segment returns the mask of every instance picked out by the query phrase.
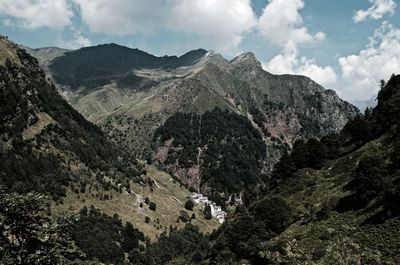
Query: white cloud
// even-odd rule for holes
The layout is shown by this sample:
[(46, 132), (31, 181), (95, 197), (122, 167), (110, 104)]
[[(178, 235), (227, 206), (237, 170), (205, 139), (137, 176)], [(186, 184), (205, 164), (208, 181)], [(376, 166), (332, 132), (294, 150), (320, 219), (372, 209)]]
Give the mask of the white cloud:
[(318, 83), (325, 86), (330, 85), (335, 83), (337, 79), (337, 75), (332, 67), (328, 66), (323, 67), (316, 64), (314, 59), (310, 59), (305, 57), (300, 57), (298, 49), (295, 42), (289, 41), (285, 46), (282, 53), (276, 56), (270, 60), (267, 64), (263, 65), (265, 70), (275, 74), (293, 74), (304, 75), (309, 77)]
[(355, 14), (353, 18), (354, 22), (357, 23), (364, 21), (369, 17), (375, 20), (381, 19), (385, 14), (394, 14), (394, 11), (396, 7), (396, 3), (392, 0), (369, 0), (369, 1), (372, 5), (371, 7), (366, 10), (358, 10)]
[(183, 0), (173, 7), (170, 19), (169, 28), (175, 31), (179, 31), (198, 34), (204, 40), (209, 43), (218, 50), (225, 51), (237, 47), (240, 43), (244, 34), (256, 26), (257, 22), (249, 0)]
[(235, 48), (241, 42), (243, 34), (256, 25), (256, 20), (249, 0), (148, 0), (144, 1), (138, 0), (117, 0), (113, 1), (105, 0), (74, 0), (79, 7), (83, 23), (88, 25), (89, 29), (93, 32), (103, 33), (113, 35), (126, 35), (138, 33), (145, 34), (153, 33), (159, 30), (190, 33), (197, 35), (201, 43), (211, 44), (210, 46), (219, 50), (224, 51)]
[(74, 32), (75, 30), (74, 36), (70, 39), (66, 40), (61, 37), (56, 41), (55, 45), (62, 48), (69, 49), (76, 49), (84, 47), (91, 46), (92, 45), (91, 40), (81, 34), (82, 33), (78, 31), (73, 29)]
[(325, 39), (325, 35), (322, 31), (315, 34), (310, 33), (307, 27), (303, 26), (303, 19), (299, 11), (304, 7), (304, 0), (270, 0), (266, 7), (264, 8), (263, 13), (260, 18), (258, 27), (262, 36), (276, 44), (283, 47), (282, 52), (273, 58), (267, 63), (263, 65), (266, 70), (275, 74), (295, 74), (304, 75), (323, 85), (329, 85), (334, 83), (337, 79), (336, 74), (332, 67), (328, 66), (323, 67), (316, 64), (315, 59), (311, 59), (300, 55), (298, 46), (302, 44), (313, 43), (319, 42)]
[(315, 34), (310, 33), (307, 27), (302, 26), (303, 22), (303, 19), (299, 11), (304, 8), (304, 0), (270, 0), (266, 7), (264, 9), (259, 21), (258, 27), (261, 34), (264, 37), (279, 45), (286, 45), (287, 41), (291, 41), (299, 44), (302, 43), (308, 43), (317, 42), (325, 39), (325, 35), (322, 31)]
[(56, 28), (64, 27), (71, 24), (71, 19), (73, 15), (73, 11), (71, 10), (71, 6), (68, 0), (2, 0), (0, 3), (0, 15), (10, 17), (6, 19), (8, 25), (31, 29), (35, 29), (43, 27)]
[(157, 28), (161, 28), (166, 21), (168, 14), (168, 10), (172, 7), (172, 3), (176, 0), (163, 1), (159, 0), (148, 0), (144, 1), (136, 0), (74, 0), (79, 7), (82, 20), (89, 28), (92, 32), (99, 33), (103, 33), (113, 35), (127, 35), (140, 32), (143, 33), (147, 33)]
[(383, 22), (380, 28), (376, 30), (366, 48), (362, 50), (357, 54), (347, 56), (338, 58), (338, 62), (341, 68), (341, 79), (336, 86), (339, 93), (348, 100), (352, 100), (356, 99), (360, 100), (369, 99), (378, 93), (379, 86), (378, 84), (380, 79), (388, 80), (392, 73), (400, 74), (400, 29), (396, 28), (387, 22)]

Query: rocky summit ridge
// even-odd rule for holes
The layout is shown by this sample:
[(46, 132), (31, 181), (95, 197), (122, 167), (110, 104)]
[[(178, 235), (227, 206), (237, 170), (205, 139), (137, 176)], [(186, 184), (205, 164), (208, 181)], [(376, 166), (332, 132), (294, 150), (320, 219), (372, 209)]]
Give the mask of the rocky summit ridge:
[[(268, 175), (273, 166), (282, 154), (291, 149), (296, 140), (321, 136), (325, 134), (339, 131), (349, 119), (359, 114), (357, 108), (339, 98), (334, 91), (325, 89), (308, 77), (292, 75), (274, 75), (264, 70), (252, 52), (243, 53), (229, 61), (217, 53), (200, 49), (191, 51), (181, 56), (168, 56), (158, 57), (139, 50), (112, 44), (93, 46), (65, 53), (49, 62), (47, 66), (48, 73), (56, 82), (59, 89), (73, 107), (88, 119), (98, 124), (111, 139), (127, 148), (130, 153), (148, 160), (169, 171), (187, 185), (191, 184), (200, 189), (210, 184), (202, 184), (203, 152), (199, 152), (197, 161), (180, 161), (173, 158), (189, 146), (176, 147), (173, 141), (159, 142), (156, 133), (157, 129), (162, 128), (167, 120), (175, 117), (177, 113), (192, 113), (201, 116), (217, 108), (227, 111), (245, 118), (261, 136), (266, 149), (266, 154), (262, 161), (262, 172)], [(194, 166), (199, 168), (193, 176), (189, 173)], [(159, 152), (167, 152), (163, 157)], [(180, 126), (189, 126), (183, 122)], [(190, 142), (190, 146), (199, 144)], [(170, 145), (167, 151), (165, 145)], [(201, 151), (203, 146), (197, 146)]]

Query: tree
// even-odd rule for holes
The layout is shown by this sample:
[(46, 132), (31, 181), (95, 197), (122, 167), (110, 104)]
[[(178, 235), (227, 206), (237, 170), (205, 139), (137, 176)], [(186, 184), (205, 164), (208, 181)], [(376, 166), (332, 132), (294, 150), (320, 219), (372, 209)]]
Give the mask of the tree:
[(212, 218), (211, 207), (210, 205), (206, 205), (203, 212), (204, 214), (205, 219), (211, 220), (210, 219)]
[(274, 167), (271, 180), (270, 181), (272, 185), (278, 184), (283, 181), (291, 177), (294, 172), (296, 171), (296, 167), (288, 152), (285, 152), (279, 161)]
[(71, 237), (71, 227), (76, 217), (66, 215), (62, 215), (55, 217), (48, 216), (48, 210), (49, 202), (47, 198), (37, 193), (29, 193), (24, 195), (20, 195), (15, 193), (6, 193), (0, 187), (0, 241), (4, 242), (4, 246), (0, 254), (0, 264), (39, 264), (43, 265), (60, 264), (65, 264), (72, 261), (77, 261), (82, 253), (78, 251)]
[(187, 200), (184, 206), (185, 208), (186, 209), (190, 211), (192, 211), (194, 207), (194, 202), (191, 200)]
[(291, 223), (293, 219), (292, 209), (285, 200), (277, 196), (272, 196), (274, 197), (264, 199), (257, 203), (254, 209), (254, 216), (257, 221), (261, 221), (267, 228), (276, 233), (280, 233), (286, 229)]
[(152, 202), (150, 202), (149, 207), (150, 210), (155, 211), (156, 209), (156, 203)]
[(125, 228), (122, 234), (123, 239), (122, 244), (122, 248), (123, 248), (125, 252), (129, 252), (139, 247), (139, 240), (140, 238), (144, 240), (144, 235), (136, 229), (135, 230), (133, 226), (130, 222), (126, 222)]
[(145, 219), (145, 223), (150, 223), (150, 217), (146, 216)]
[(366, 120), (366, 118), (362, 116), (356, 116), (353, 120), (349, 121), (345, 126), (343, 131), (347, 134), (352, 137), (353, 141), (359, 144), (367, 141), (371, 139), (373, 135), (373, 134), (370, 122)]

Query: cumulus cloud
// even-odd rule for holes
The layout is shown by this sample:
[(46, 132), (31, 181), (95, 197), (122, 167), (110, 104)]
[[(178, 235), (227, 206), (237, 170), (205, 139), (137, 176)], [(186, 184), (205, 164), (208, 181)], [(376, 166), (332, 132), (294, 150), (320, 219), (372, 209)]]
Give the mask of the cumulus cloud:
[(172, 30), (192, 33), (196, 33), (208, 42), (212, 44), (216, 49), (225, 51), (238, 46), (240, 43), (244, 34), (256, 26), (257, 22), (249, 0), (183, 0), (172, 8), (169, 26)]
[(72, 38), (66, 40), (61, 37), (56, 41), (55, 45), (62, 48), (69, 49), (73, 49), (71, 50), (77, 49), (83, 47), (87, 47), (92, 45), (90, 39), (84, 36), (83, 36), (81, 32), (76, 30), (72, 30), (75, 31), (75, 32)]
[(328, 66), (323, 67), (316, 64), (315, 59), (302, 56), (299, 53), (299, 45), (319, 42), (325, 39), (325, 35), (322, 31), (314, 34), (310, 33), (307, 27), (303, 26), (303, 19), (299, 11), (304, 8), (304, 0), (270, 0), (264, 9), (259, 21), (258, 27), (262, 36), (276, 44), (283, 47), (282, 52), (271, 59), (270, 61), (263, 65), (265, 70), (275, 74), (295, 74), (304, 75), (323, 85), (329, 85), (334, 83), (337, 79), (336, 74), (332, 67)]
[(117, 0), (113, 1), (105, 0), (74, 0), (79, 7), (82, 19), (92, 32), (96, 32), (114, 35), (125, 35), (138, 33), (145, 34), (159, 30), (166, 30), (176, 32), (183, 32), (195, 34), (202, 39), (202, 43), (207, 43), (218, 49), (225, 50), (235, 47), (241, 42), (242, 36), (256, 24), (256, 20), (249, 0), (148, 0), (144, 1), (138, 0)]
[(369, 1), (372, 5), (371, 7), (366, 10), (358, 10), (355, 14), (353, 18), (354, 22), (357, 23), (364, 21), (368, 18), (371, 18), (375, 20), (381, 19), (385, 14), (394, 14), (394, 11), (396, 7), (396, 3), (392, 0), (369, 0)]
[(174, 0), (165, 1), (157, 0), (148, 0), (144, 1), (136, 0), (116, 0), (112, 1), (108, 0), (73, 0), (78, 6), (82, 20), (89, 28), (92, 32), (99, 33), (103, 33), (113, 35), (126, 35), (140, 32), (145, 33), (151, 32), (155, 29), (160, 28), (165, 24), (168, 14), (168, 10), (172, 8)]
[(2, 0), (0, 3), (0, 15), (8, 17), (6, 20), (8, 25), (13, 26), (30, 29), (35, 29), (43, 27), (54, 28), (60, 28), (71, 24), (71, 18), (73, 17), (73, 13), (70, 3), (66, 0)]
[(341, 70), (341, 79), (337, 86), (337, 90), (348, 100), (360, 99), (361, 100), (368, 99), (377, 94), (379, 87), (378, 83), (380, 79), (388, 80), (392, 73), (400, 74), (400, 30), (387, 22), (383, 22), (379, 29), (375, 31), (367, 46), (357, 54), (341, 57), (338, 60)]
[(332, 67), (328, 66), (323, 67), (316, 64), (314, 59), (310, 59), (305, 57), (300, 57), (298, 49), (296, 45), (293, 41), (289, 41), (285, 46), (282, 53), (276, 56), (270, 60), (267, 64), (263, 65), (265, 70), (275, 74), (295, 74), (304, 75), (309, 77), (318, 83), (325, 86), (330, 85), (336, 82), (337, 78), (336, 73)]
[(287, 41), (291, 41), (299, 44), (317, 42), (325, 39), (325, 35), (322, 31), (315, 34), (310, 33), (307, 27), (303, 26), (303, 19), (299, 11), (304, 8), (304, 0), (270, 0), (266, 7), (264, 9), (259, 21), (258, 29), (261, 34), (264, 37), (279, 45), (286, 45)]

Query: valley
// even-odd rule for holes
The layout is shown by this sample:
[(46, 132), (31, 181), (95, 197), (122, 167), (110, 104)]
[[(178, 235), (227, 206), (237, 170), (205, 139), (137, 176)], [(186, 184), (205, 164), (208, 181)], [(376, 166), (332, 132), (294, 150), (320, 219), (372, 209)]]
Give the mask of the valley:
[(142, 51), (114, 44), (106, 44), (74, 50), (51, 48), (26, 50), (2, 36), (0, 40), (0, 231), (0, 263), (5, 264), (57, 264), (80, 265), (100, 264), (153, 265), (214, 264), (225, 265), (250, 264), (396, 264), (400, 262), (399, 181), (400, 75), (394, 75), (386, 82), (381, 83), (377, 106), (361, 114), (357, 108), (339, 98), (334, 91), (325, 89), (308, 77), (292, 75), (274, 75), (265, 71), (253, 53), (245, 53), (228, 60), (215, 52), (197, 49), (180, 56), (158, 57)]
[[(114, 44), (106, 44), (64, 53), (50, 61), (38, 56), (39, 60), (46, 65), (47, 72), (56, 82), (58, 89), (71, 105), (89, 120), (98, 124), (113, 141), (126, 148), (130, 154), (157, 165), (180, 179), (187, 187), (191, 185), (209, 195), (225, 189), (221, 187), (216, 189), (203, 181), (205, 169), (204, 163), (206, 152), (202, 152), (198, 166), (199, 172), (191, 177), (188, 173), (194, 162), (173, 161), (177, 154), (168, 154), (168, 164), (158, 161), (157, 155), (169, 139), (164, 138), (158, 143), (156, 132), (166, 122), (182, 112), (197, 115), (212, 113), (217, 108), (231, 112), (238, 117), (245, 117), (261, 135), (263, 142), (256, 145), (265, 149), (256, 178), (262, 175), (270, 176), (273, 166), (283, 153), (291, 148), (296, 140), (316, 137), (340, 130), (348, 120), (359, 113), (355, 107), (339, 99), (334, 91), (325, 89), (306, 77), (287, 75), (273, 75), (263, 70), (260, 63), (252, 53), (244, 53), (229, 61), (215, 52), (200, 49), (191, 51), (179, 57), (175, 56), (157, 57), (137, 49), (132, 49)], [(195, 141), (189, 147), (204, 148)], [(187, 124), (181, 124), (179, 129), (187, 130)], [(172, 143), (172, 149), (179, 147)]]

